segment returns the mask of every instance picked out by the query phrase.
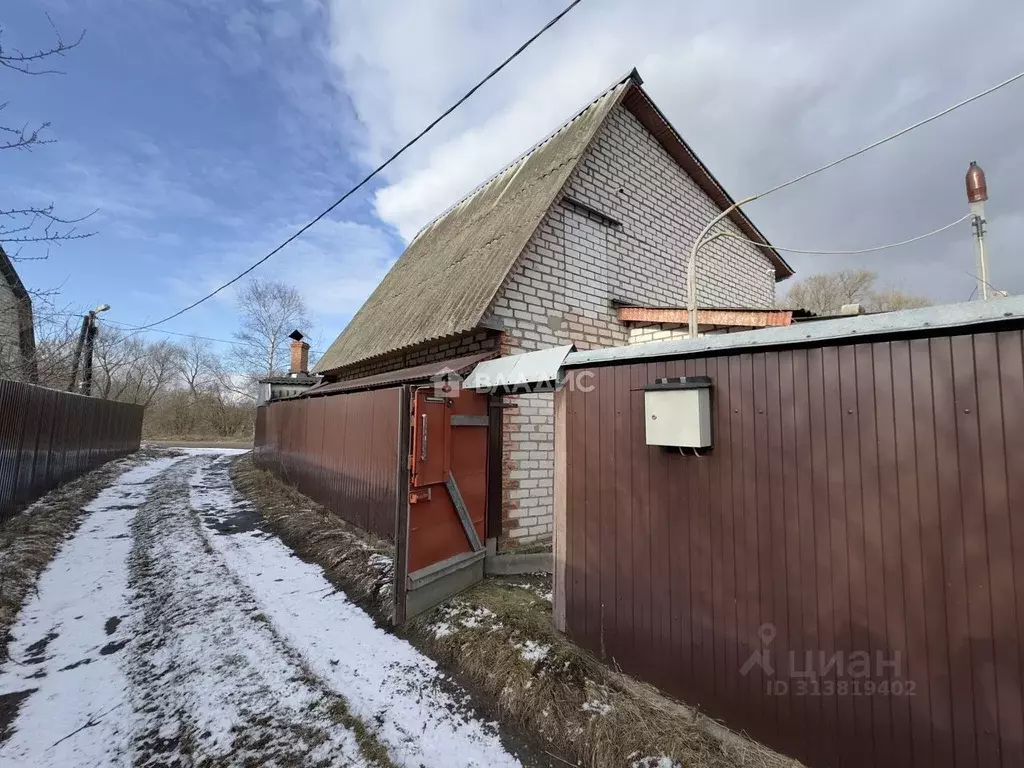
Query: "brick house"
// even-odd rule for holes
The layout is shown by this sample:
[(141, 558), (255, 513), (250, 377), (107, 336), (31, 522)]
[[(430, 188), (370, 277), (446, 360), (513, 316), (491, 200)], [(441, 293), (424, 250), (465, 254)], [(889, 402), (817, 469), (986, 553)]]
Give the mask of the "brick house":
[(33, 381), (35, 377), (35, 341), (31, 298), (20, 279), (10, 258), (0, 245), (0, 377), (12, 380)]
[[(557, 130), (423, 229), (314, 368), (328, 382), (344, 381), (489, 350), (504, 355), (573, 343), (579, 349), (627, 345), (685, 333), (686, 255), (701, 227), (733, 201), (652, 102), (635, 70), (609, 88)], [(793, 272), (743, 212), (735, 212), (722, 228), (764, 246), (720, 238), (702, 250), (697, 269), (701, 333), (787, 323), (774, 309), (775, 283)], [(549, 392), (507, 398), (519, 407), (503, 409), (502, 506), (502, 549), (548, 540), (552, 532), (553, 444), (553, 400)]]

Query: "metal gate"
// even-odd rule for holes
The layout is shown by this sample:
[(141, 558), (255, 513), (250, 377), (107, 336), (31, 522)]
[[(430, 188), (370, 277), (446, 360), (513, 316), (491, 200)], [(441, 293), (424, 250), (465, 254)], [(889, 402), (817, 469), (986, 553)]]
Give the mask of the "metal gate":
[(499, 534), (501, 497), (501, 415), (489, 418), (492, 397), (476, 392), (445, 383), (448, 375), (467, 372), (490, 352), (313, 388), (302, 396), (269, 403), (257, 413), (255, 452), (257, 461), (346, 520), (395, 543), (393, 621), (400, 624), (483, 578), (486, 540)]
[(406, 524), (406, 553), (398, 552), (405, 560), (404, 599), (404, 618), (410, 618), (483, 578), (484, 543), (488, 535), (487, 526), (489, 423), (488, 396), (469, 391), (442, 393), (433, 386), (412, 388), (410, 394), (408, 502)]

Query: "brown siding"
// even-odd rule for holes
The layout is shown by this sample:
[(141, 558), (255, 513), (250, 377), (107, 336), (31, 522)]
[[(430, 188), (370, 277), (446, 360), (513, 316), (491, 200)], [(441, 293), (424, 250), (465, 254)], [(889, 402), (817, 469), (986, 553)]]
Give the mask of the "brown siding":
[[(594, 652), (813, 766), (1024, 766), (1024, 356), (1021, 330), (616, 365), (573, 371), (574, 379), (595, 384), (566, 391), (565, 618), (570, 635)], [(662, 376), (705, 375), (714, 381), (714, 449), (700, 457), (645, 445), (642, 388)], [(845, 662), (871, 656), (866, 678), (826, 671), (839, 653)], [(753, 653), (767, 651), (773, 669), (741, 670)], [(900, 662), (878, 666), (877, 656)], [(800, 676), (814, 668), (819, 679)]]
[(254, 450), (258, 463), (279, 474), (309, 496), (343, 519), (392, 542), (395, 534), (396, 486), (399, 456), (400, 388), (391, 388), (314, 398), (275, 402), (258, 410)]
[(143, 408), (137, 405), (93, 398), (12, 381), (0, 380), (0, 523), (22, 508), (58, 485), (113, 459), (132, 453), (139, 448)]

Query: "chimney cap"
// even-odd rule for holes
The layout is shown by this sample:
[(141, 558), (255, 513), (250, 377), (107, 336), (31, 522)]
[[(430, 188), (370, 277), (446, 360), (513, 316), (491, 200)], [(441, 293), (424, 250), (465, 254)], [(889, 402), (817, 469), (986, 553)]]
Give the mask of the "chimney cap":
[(289, 335), (289, 339), (290, 338), (297, 342), (303, 340), (304, 336), (300, 331), (296, 329)]

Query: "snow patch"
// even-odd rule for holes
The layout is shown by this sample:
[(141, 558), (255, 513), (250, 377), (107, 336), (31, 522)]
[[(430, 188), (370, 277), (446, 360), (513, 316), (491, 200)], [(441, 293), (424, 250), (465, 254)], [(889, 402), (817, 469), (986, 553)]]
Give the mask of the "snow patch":
[(8, 662), (0, 669), (0, 695), (34, 690), (21, 704), (10, 738), (0, 746), (0, 765), (57, 766), (109, 764), (124, 761), (131, 742), (130, 714), (122, 650), (132, 637), (120, 619), (129, 613), (127, 560), (131, 549), (130, 524), (149, 494), (152, 480), (185, 457), (157, 458), (125, 472), (82, 510), (89, 513), (74, 536), (67, 540), (40, 577), (35, 594), (25, 604), (11, 633)]
[[(462, 629), (476, 629), (487, 628), (494, 632), (504, 627), (495, 613), (486, 607), (473, 605), (457, 601), (454, 601), (443, 605), (439, 608), (431, 626), (436, 637), (442, 637)], [(438, 634), (439, 628), (442, 634)]]
[[(247, 586), (279, 634), (299, 652), (313, 673), (346, 698), (354, 714), (361, 718), (387, 747), (392, 760), (403, 766), (450, 768), (458, 766), (519, 766), (518, 760), (504, 750), (493, 724), (478, 719), (451, 692), (451, 684), (440, 685), (443, 676), (436, 664), (405, 641), (377, 627), (370, 616), (332, 587), (319, 567), (301, 561), (276, 538), (250, 532), (221, 537), (204, 528), (207, 542), (222, 556), (237, 578)], [(227, 463), (217, 460), (192, 477), (191, 502), (194, 507), (228, 510), (245, 505), (222, 479), (227, 476)]]
[(546, 658), (551, 649), (550, 645), (538, 643), (532, 640), (526, 640), (522, 643), (516, 645), (520, 650), (522, 657), (527, 661), (535, 664)]
[[(243, 765), (272, 763), (335, 766), (365, 765), (354, 735), (331, 714), (339, 701), (307, 673), (296, 653), (275, 634), (254, 600), (223, 561), (205, 550), (206, 540), (187, 508), (186, 468), (169, 475), (156, 494), (178, 508), (169, 514), (166, 506), (146, 505), (139, 513), (135, 524), (137, 544), (130, 562), (136, 593), (136, 649), (131, 658), (132, 701), (139, 717), (133, 763), (144, 764), (156, 753), (163, 759), (210, 761)], [(187, 753), (181, 748), (184, 741), (190, 741)]]
[(581, 707), (582, 711), (594, 713), (594, 714), (604, 716), (609, 714), (613, 711), (613, 707), (606, 702), (595, 700), (588, 700)]
[(647, 756), (631, 762), (631, 768), (682, 768), (681, 764), (666, 756)]

